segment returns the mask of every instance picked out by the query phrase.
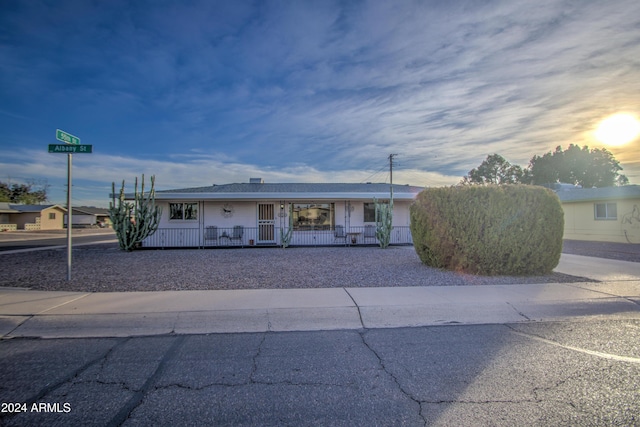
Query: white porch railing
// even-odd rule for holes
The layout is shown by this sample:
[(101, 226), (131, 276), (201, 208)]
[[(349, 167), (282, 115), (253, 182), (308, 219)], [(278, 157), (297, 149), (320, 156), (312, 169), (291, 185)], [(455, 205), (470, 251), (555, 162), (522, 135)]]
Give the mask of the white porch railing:
[[(153, 235), (146, 238), (142, 243), (142, 247), (153, 248), (188, 247), (192, 248), (217, 247), (281, 246), (280, 227), (274, 227), (274, 234), (261, 232), (258, 227), (220, 227), (210, 226), (202, 230), (198, 228), (159, 228)], [(367, 226), (363, 227), (351, 227), (347, 229), (326, 230), (322, 229), (294, 230), (291, 237), (290, 246), (378, 245), (378, 241), (375, 235), (375, 227)], [(390, 245), (409, 245), (413, 244), (409, 226), (394, 226), (390, 241)], [(266, 237), (274, 240), (260, 240)]]

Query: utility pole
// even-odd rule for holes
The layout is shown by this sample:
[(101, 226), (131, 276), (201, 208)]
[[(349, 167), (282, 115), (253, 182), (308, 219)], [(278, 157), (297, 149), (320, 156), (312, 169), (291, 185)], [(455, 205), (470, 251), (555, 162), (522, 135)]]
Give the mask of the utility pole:
[(389, 158), (390, 178), (390, 198), (392, 201), (393, 197), (393, 158), (398, 155), (396, 154), (390, 154), (388, 158)]

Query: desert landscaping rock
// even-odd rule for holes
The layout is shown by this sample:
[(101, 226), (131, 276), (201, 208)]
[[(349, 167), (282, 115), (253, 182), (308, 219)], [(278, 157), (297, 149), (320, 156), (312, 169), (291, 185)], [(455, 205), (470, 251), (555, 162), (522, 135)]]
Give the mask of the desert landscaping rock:
[(268, 248), (139, 250), (129, 253), (120, 250), (116, 244), (103, 244), (73, 249), (72, 281), (66, 281), (66, 248), (3, 255), (0, 286), (63, 291), (103, 292), (182, 290), (257, 289), (407, 286), (441, 286), (581, 282), (589, 279), (556, 273), (536, 277), (475, 276), (430, 268), (421, 263), (413, 248), (408, 246), (381, 249), (377, 247), (316, 247)]

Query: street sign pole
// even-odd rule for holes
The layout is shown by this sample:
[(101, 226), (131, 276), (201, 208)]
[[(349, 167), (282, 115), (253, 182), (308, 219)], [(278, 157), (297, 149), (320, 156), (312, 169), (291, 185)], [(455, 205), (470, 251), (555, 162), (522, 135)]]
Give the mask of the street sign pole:
[(92, 153), (92, 145), (80, 145), (80, 138), (56, 128), (56, 139), (66, 144), (61, 145), (59, 144), (49, 144), (48, 151), (51, 153), (62, 153), (66, 152), (68, 155), (67, 176), (67, 253), (67, 280), (71, 282), (72, 252), (72, 153), (76, 152), (83, 153)]
[(68, 155), (68, 165), (67, 170), (68, 174), (67, 187), (67, 208), (68, 212), (67, 217), (67, 280), (71, 281), (72, 253), (72, 185), (72, 155), (70, 152)]

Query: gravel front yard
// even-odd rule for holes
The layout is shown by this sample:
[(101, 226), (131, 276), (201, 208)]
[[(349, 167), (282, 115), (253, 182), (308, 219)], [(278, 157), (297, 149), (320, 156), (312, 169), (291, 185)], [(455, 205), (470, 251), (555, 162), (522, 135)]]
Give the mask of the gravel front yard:
[(533, 277), (488, 277), (467, 275), (430, 268), (422, 264), (412, 247), (390, 247), (385, 250), (375, 247), (297, 247), (284, 249), (276, 248), (143, 250), (127, 253), (119, 250), (116, 244), (104, 244), (75, 248), (73, 254), (72, 282), (66, 280), (66, 249), (47, 250), (1, 255), (2, 267), (0, 275), (0, 286), (23, 287), (42, 290), (97, 292), (227, 289), (358, 287), (401, 286), (438, 286), (570, 282), (587, 281), (587, 279), (555, 273), (550, 275)]

